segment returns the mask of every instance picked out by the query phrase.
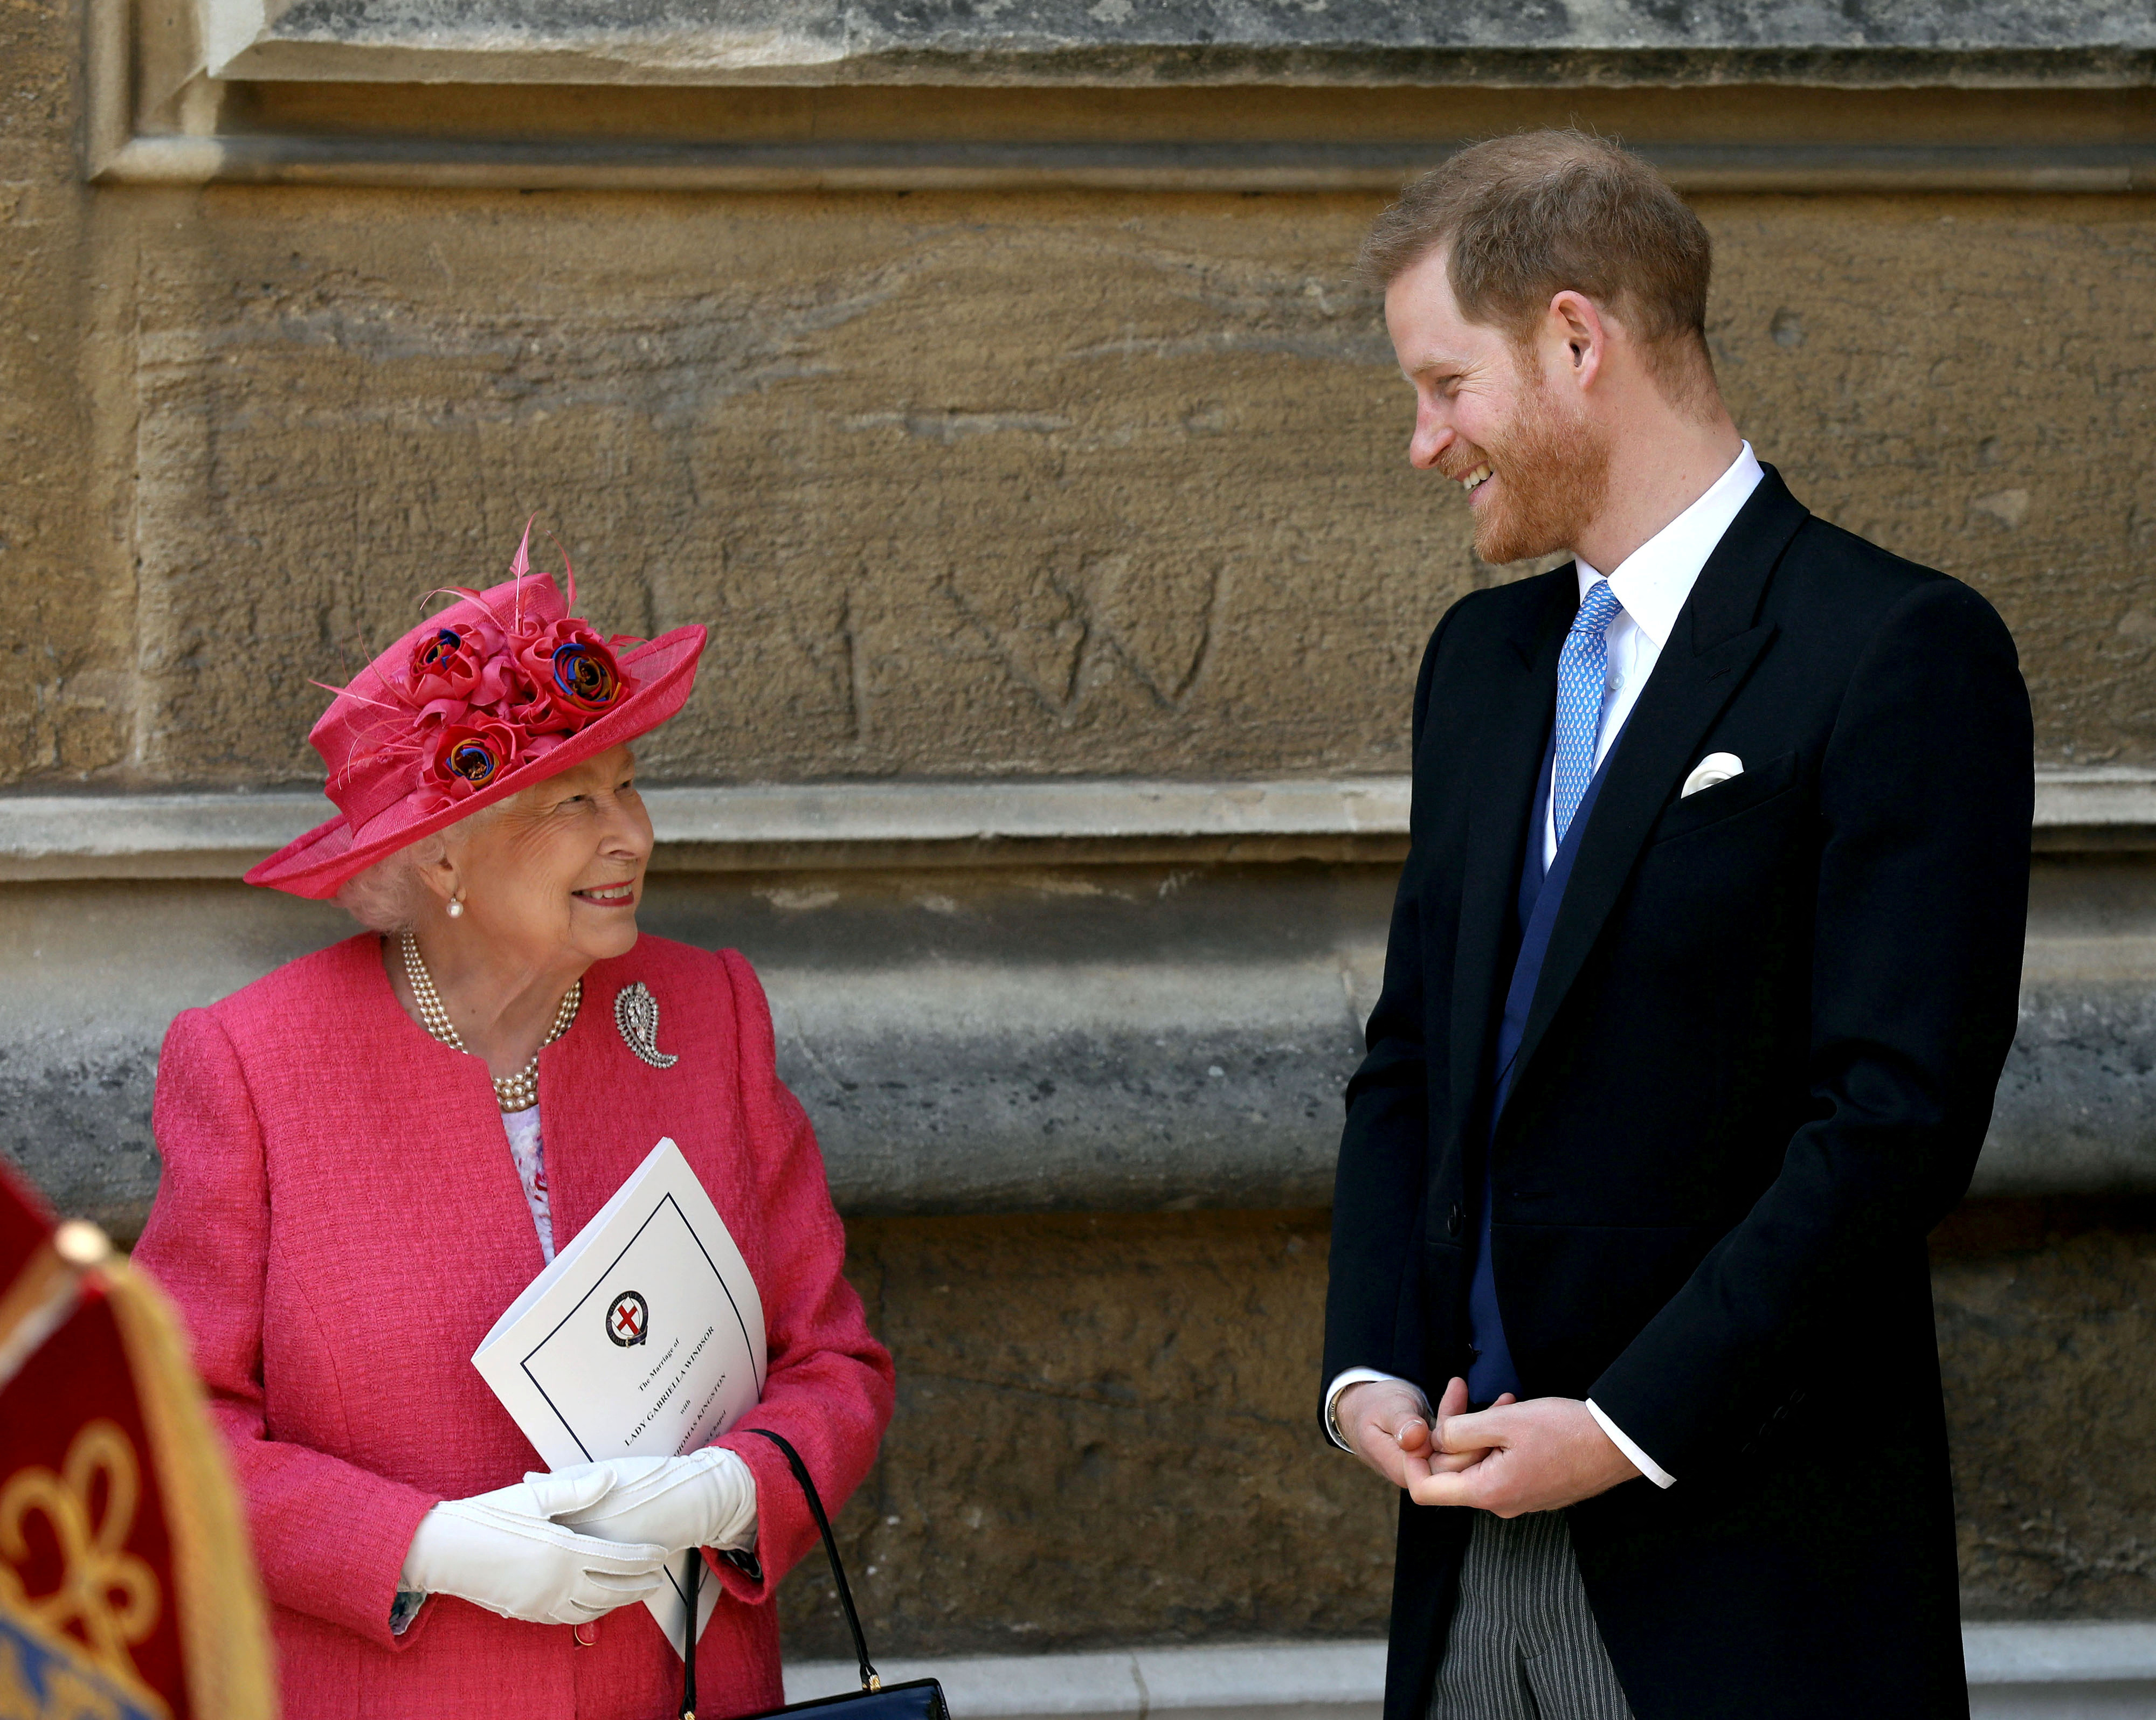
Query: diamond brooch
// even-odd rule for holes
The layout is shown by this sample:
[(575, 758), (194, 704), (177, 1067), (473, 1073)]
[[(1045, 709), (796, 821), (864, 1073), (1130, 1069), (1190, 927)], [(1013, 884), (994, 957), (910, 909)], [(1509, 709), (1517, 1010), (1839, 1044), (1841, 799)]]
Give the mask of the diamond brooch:
[(656, 1069), (669, 1069), (679, 1061), (678, 1056), (661, 1052), (656, 1045), (660, 1010), (654, 995), (644, 983), (637, 980), (618, 993), (613, 1004), (616, 1023), (625, 1043), (639, 1060)]

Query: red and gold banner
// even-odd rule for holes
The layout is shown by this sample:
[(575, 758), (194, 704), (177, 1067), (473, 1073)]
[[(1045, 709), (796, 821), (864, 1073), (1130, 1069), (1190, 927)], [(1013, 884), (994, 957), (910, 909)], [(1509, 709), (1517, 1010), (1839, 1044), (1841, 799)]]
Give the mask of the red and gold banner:
[(264, 1607), (237, 1500), (175, 1317), (160, 1293), (86, 1224), (53, 1225), (28, 1190), (0, 1165), (0, 1720), (271, 1720), (275, 1700)]

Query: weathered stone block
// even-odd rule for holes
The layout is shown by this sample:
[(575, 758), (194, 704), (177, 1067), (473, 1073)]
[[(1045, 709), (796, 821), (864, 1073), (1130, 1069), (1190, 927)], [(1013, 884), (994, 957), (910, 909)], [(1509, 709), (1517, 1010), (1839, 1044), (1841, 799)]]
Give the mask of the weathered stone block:
[(2156, 1204), (2145, 1200), (1979, 1202), (1952, 1219), (1935, 1243), (1934, 1287), (1953, 1451), (1965, 1615), (1976, 1618), (2148, 1618), (2156, 1611)]
[[(1322, 1440), (1315, 1411), (1327, 1216), (1306, 1213), (865, 1221), (850, 1226), (850, 1272), (899, 1367), (901, 1406), (876, 1472), (843, 1517), (841, 1538), (874, 1641), (892, 1654), (986, 1651), (1238, 1636), (1366, 1636), (1382, 1631), (1389, 1593), (1392, 1504), (1383, 1487)], [(789, 1655), (840, 1653), (844, 1629), (816, 1561), (789, 1581), (783, 1604)]]

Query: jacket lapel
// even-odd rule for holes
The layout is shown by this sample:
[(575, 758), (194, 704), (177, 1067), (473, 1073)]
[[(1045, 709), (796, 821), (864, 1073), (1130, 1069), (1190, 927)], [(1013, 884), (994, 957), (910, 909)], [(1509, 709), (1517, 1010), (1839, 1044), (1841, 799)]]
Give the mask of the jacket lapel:
[(1774, 624), (1754, 622), (1769, 579), (1786, 545), (1808, 515), (1770, 466), (1764, 477), (1706, 563), (1607, 765), (1608, 774), (1581, 843), (1555, 922), (1519, 1049), (1512, 1092), (1518, 1093), (1543, 1038), (1622, 892), (1648, 834), (1691, 764), (1697, 747), (1774, 636)]
[(1450, 1141), (1463, 1139), (1473, 1115), (1499, 984), (1539, 764), (1554, 710), (1557, 664), (1565, 633), (1577, 606), (1577, 577), (1570, 564), (1546, 576), (1543, 601), (1526, 605), (1507, 642), (1510, 648), (1495, 653), (1485, 714), (1473, 743), (1477, 762), (1468, 810), (1450, 1011)]

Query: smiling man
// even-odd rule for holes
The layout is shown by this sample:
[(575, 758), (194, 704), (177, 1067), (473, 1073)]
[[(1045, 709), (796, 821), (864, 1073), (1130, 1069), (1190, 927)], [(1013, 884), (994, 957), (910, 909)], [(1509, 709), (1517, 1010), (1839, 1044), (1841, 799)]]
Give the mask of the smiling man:
[(1964, 1716), (1953, 1517), (1924, 1237), (1967, 1186), (2015, 1021), (2032, 805), (2030, 714), (2011, 637), (1983, 598), (1813, 517), (1740, 437), (1720, 397), (1704, 332), (1711, 248), (1701, 223), (1654, 172), (1617, 147), (1573, 132), (1541, 132), (1479, 145), (1419, 180), (1378, 220), (1363, 253), (1417, 405), (1410, 461), (1463, 486), (1480, 555), (1495, 563), (1569, 551), (1565, 566), (1463, 598), (1432, 636), (1414, 696), (1412, 834), (1365, 1059), (1350, 1085), (1336, 1194), (1322, 1410), (1331, 1436), (1402, 1490), (1387, 1720), (1759, 1720)]

